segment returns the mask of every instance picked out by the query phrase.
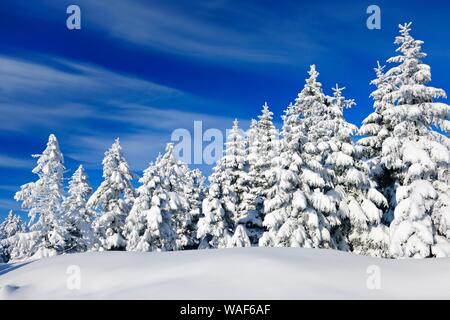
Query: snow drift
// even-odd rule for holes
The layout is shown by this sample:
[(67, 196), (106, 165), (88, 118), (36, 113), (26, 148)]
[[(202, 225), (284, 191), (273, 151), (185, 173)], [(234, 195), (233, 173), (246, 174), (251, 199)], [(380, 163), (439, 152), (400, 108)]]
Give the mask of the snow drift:
[[(200, 250), (158, 253), (110, 252), (95, 252), (65, 255), (19, 264), (3, 264), (0, 268), (0, 299), (414, 299), (418, 298), (429, 299), (449, 298), (450, 276), (450, 259), (392, 260), (372, 258), (331, 250), (292, 248), (255, 248)], [(80, 270), (80, 289), (69, 289), (67, 284), (74, 275), (74, 270)], [(380, 288), (375, 285), (379, 274)]]

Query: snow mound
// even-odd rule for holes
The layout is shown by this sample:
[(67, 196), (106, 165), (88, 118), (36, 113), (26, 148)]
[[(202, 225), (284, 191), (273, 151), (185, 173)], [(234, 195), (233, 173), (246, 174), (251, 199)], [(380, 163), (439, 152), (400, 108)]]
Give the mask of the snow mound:
[(387, 260), (358, 256), (338, 251), (297, 248), (255, 248), (204, 250), (157, 253), (111, 252), (93, 252), (58, 256), (21, 264), (0, 265), (0, 299), (414, 299), (418, 298), (429, 299), (448, 298), (450, 283), (450, 259), (400, 260)]

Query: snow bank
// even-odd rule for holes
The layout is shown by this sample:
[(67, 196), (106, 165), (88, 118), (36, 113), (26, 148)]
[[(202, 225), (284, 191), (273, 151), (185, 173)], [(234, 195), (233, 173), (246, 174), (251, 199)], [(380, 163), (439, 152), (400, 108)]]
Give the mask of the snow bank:
[[(208, 299), (381, 299), (450, 298), (450, 259), (400, 260), (385, 260), (354, 255), (337, 251), (299, 248), (235, 248), (231, 249), (186, 251), (162, 253), (106, 252), (85, 253), (59, 256), (23, 264), (0, 265), (0, 299)], [(74, 289), (74, 275), (80, 270), (80, 289)], [(381, 289), (373, 289), (377, 282), (379, 272)]]

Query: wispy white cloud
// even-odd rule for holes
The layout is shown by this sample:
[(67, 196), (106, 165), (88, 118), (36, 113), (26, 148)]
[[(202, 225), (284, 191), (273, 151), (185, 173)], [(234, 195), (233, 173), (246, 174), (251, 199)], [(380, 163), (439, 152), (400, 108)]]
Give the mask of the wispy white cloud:
[(69, 97), (77, 99), (84, 96), (94, 97), (98, 100), (105, 98), (112, 99), (117, 98), (125, 92), (130, 92), (130, 95), (137, 92), (141, 94), (140, 99), (145, 99), (153, 101), (163, 98), (176, 97), (183, 93), (175, 89), (127, 75), (113, 72), (98, 66), (78, 63), (71, 61), (48, 57), (45, 62), (39, 63), (6, 56), (0, 56), (0, 64), (2, 68), (0, 75), (0, 89), (3, 96), (16, 97), (25, 93), (31, 97), (36, 95), (43, 96), (50, 94), (54, 97)]
[(15, 185), (0, 185), (0, 190), (14, 192), (18, 190), (18, 187)]
[(9, 199), (0, 199), (0, 216), (6, 216), (7, 212), (10, 210), (20, 210), (20, 204), (17, 202), (13, 200)]
[(4, 168), (21, 169), (28, 169), (32, 168), (33, 164), (33, 162), (29, 160), (15, 157), (3, 154), (0, 154), (0, 167)]
[[(0, 75), (0, 120), (2, 124), (0, 130), (15, 131), (26, 131), (32, 128), (49, 128), (53, 130), (62, 129), (72, 121), (80, 122), (79, 128), (89, 126), (89, 123), (82, 123), (88, 119), (113, 117), (114, 112), (124, 113), (122, 103), (144, 103), (150, 105), (169, 105), (181, 98), (192, 103), (199, 99), (181, 91), (131, 76), (116, 73), (96, 66), (76, 63), (71, 61), (48, 58), (47, 64), (23, 60), (5, 56), (0, 56), (0, 64), (2, 68)], [(116, 102), (109, 106), (108, 102)], [(53, 64), (59, 63), (59, 68)]]
[[(61, 141), (61, 147), (65, 154), (72, 159), (83, 162), (89, 166), (99, 168), (104, 151), (108, 148), (116, 137), (120, 137), (126, 154), (130, 162), (136, 170), (143, 169), (170, 140), (172, 131), (181, 127), (193, 132), (194, 121), (202, 121), (204, 129), (215, 128), (225, 131), (232, 123), (232, 118), (195, 111), (203, 106), (211, 106), (211, 102), (182, 91), (123, 74), (118, 74), (93, 65), (87, 65), (49, 57), (47, 63), (20, 60), (5, 56), (0, 56), (0, 62), (5, 68), (5, 72), (0, 74), (0, 90), (5, 93), (0, 96), (0, 131), (13, 131), (17, 134), (31, 136), (36, 129), (41, 132), (56, 133)], [(0, 165), (28, 169), (32, 168), (32, 160), (5, 158), (0, 158)]]
[[(155, 0), (146, 2), (135, 0), (124, 1), (118, 0), (110, 0), (106, 2), (91, 0), (80, 0), (76, 3), (81, 7), (83, 23), (112, 38), (126, 45), (130, 44), (180, 55), (200, 58), (205, 61), (267, 63), (293, 64), (325, 50), (316, 40), (313, 33), (306, 33), (304, 17), (300, 15), (302, 8), (294, 6), (282, 13), (251, 1), (240, 2), (238, 7), (228, 1), (218, 1), (190, 2), (186, 11), (186, 2), (172, 2)], [(42, 2), (47, 5), (48, 10), (61, 10), (60, 4), (47, 0)], [(289, 19), (285, 15), (291, 15)], [(310, 24), (309, 29), (314, 28)]]
[[(125, 105), (123, 110), (124, 114), (117, 114), (112, 116), (105, 114), (104, 116), (109, 119), (113, 119), (124, 124), (132, 124), (134, 128), (132, 131), (123, 133), (119, 135), (126, 156), (133, 168), (140, 170), (144, 169), (150, 161), (153, 161), (156, 155), (164, 150), (166, 143), (170, 142), (172, 132), (177, 129), (185, 129), (189, 131), (192, 139), (202, 139), (202, 136), (198, 137), (194, 137), (194, 122), (200, 121), (202, 128), (202, 134), (209, 128), (219, 129), (225, 137), (226, 130), (232, 126), (233, 119), (222, 116), (215, 116), (199, 113), (168, 109), (164, 110), (137, 105)], [(67, 142), (73, 151), (67, 154), (72, 158), (80, 161), (84, 161), (89, 167), (97, 167), (101, 161), (103, 154), (111, 145), (114, 137), (109, 134), (111, 133), (99, 132), (95, 134), (90, 134), (72, 135)], [(247, 128), (250, 122), (246, 120), (240, 120), (242, 128)]]

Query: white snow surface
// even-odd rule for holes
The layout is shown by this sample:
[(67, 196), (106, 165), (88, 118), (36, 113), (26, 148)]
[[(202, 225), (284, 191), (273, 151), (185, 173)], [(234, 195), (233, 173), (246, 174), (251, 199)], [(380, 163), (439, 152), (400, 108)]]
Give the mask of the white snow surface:
[[(280, 248), (248, 247), (224, 249), (142, 253), (128, 252), (97, 252), (63, 255), (25, 263), (0, 265), (0, 299), (418, 299), (450, 298), (450, 259), (391, 260), (372, 258), (331, 250), (296, 248)], [(81, 277), (80, 289), (68, 290), (67, 283), (74, 265), (79, 267)], [(369, 289), (367, 283), (373, 275), (373, 270), (380, 270), (381, 289)]]

